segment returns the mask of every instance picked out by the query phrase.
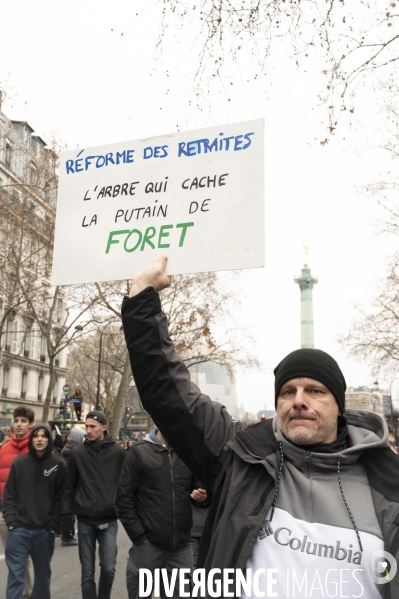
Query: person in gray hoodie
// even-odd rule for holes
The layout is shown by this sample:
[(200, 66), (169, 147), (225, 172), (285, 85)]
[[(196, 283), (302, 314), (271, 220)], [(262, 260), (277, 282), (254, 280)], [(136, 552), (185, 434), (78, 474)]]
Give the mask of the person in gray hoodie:
[[(375, 413), (345, 409), (346, 382), (338, 364), (329, 354), (317, 349), (297, 349), (284, 358), (274, 370), (276, 417), (249, 426), (232, 418), (221, 403), (211, 401), (190, 379), (190, 372), (177, 354), (168, 333), (166, 316), (162, 311), (159, 291), (172, 283), (164, 273), (166, 257), (132, 281), (129, 298), (125, 298), (122, 307), (123, 326), (134, 377), (143, 406), (158, 424), (179, 456), (205, 485), (212, 504), (200, 545), (198, 567), (213, 572), (217, 569), (221, 578), (216, 596), (261, 596), (322, 598), (328, 596), (396, 599), (399, 595), (399, 458), (389, 449), (387, 425), (383, 418)], [(242, 573), (248, 580), (243, 586)]]
[(65, 445), (61, 451), (61, 457), (68, 463), (69, 458), (73, 449), (83, 443), (86, 435), (85, 431), (79, 428), (75, 427), (70, 430), (70, 439)]

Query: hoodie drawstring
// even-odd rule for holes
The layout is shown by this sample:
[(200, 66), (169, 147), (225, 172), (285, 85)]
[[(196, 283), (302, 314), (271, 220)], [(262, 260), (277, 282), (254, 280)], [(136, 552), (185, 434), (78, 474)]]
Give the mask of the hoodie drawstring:
[(352, 524), (357, 536), (361, 552), (363, 552), (363, 550), (359, 532), (353, 516), (348, 504), (344, 495), (340, 473), (341, 475), (340, 469), (341, 459), (339, 456), (338, 461), (337, 471), (338, 473), (338, 482), (341, 494), (343, 500), (351, 520)]
[(278, 496), (280, 488), (280, 484), (283, 466), (284, 460), (284, 455), (283, 451), (282, 444), (283, 443), (279, 442), (279, 447), (281, 458), (281, 460), (279, 468), (277, 475), (276, 486), (276, 490), (272, 505), (272, 509), (271, 513), (270, 522), (272, 521)]
[[(270, 524), (273, 518), (277, 500), (279, 494), (284, 458), (282, 443), (279, 441), (279, 447), (281, 458), (281, 460), (277, 475), (276, 484), (276, 489), (272, 505), (270, 520), (266, 520), (262, 526), (260, 539), (267, 535), (273, 534)], [(344, 495), (341, 478), (341, 459), (339, 456), (337, 468), (338, 476), (338, 482), (342, 498), (349, 515), (359, 543), (360, 551), (363, 552), (363, 549), (358, 528), (355, 521), (352, 513)]]

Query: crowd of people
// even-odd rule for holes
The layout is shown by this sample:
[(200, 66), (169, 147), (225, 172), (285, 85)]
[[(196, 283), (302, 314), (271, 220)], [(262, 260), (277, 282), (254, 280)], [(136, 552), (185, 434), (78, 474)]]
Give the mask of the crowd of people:
[[(85, 429), (74, 427), (62, 438), (58, 431), (53, 433), (46, 424), (34, 422), (35, 416), (31, 407), (19, 407), (14, 410), (12, 430), (0, 449), (0, 496), (5, 526), (1, 526), (8, 574), (5, 599), (50, 599), (51, 573), (50, 565), (57, 535), (61, 537), (61, 547), (78, 546), (81, 565), (82, 599), (110, 598), (117, 556), (117, 519), (122, 522), (135, 547), (134, 557), (138, 551), (142, 566), (149, 567), (179, 567), (192, 568), (203, 523), (208, 510), (206, 493), (156, 428), (142, 440), (114, 440), (107, 433), (108, 422), (104, 412), (94, 410), (86, 415)], [(137, 570), (130, 559), (127, 574), (128, 598), (139, 596)], [(96, 544), (99, 548), (100, 577), (97, 588), (95, 581), (95, 562)], [(199, 526), (195, 510), (203, 510)], [(155, 460), (155, 471), (147, 481), (147, 470), (154, 470)], [(193, 512), (197, 525), (192, 528)], [(152, 493), (157, 485), (160, 494)]]
[[(157, 588), (161, 597), (178, 597), (201, 584), (200, 570), (213, 575), (201, 596), (294, 597), (300, 583), (301, 597), (335, 596), (394, 599), (399, 596), (399, 578), (396, 574), (399, 556), (399, 463), (396, 440), (383, 418), (372, 412), (345, 409), (345, 379), (335, 359), (319, 349), (297, 349), (286, 356), (274, 370), (276, 417), (249, 426), (232, 418), (220, 403), (211, 401), (191, 382), (190, 374), (170, 340), (158, 293), (172, 282), (164, 273), (166, 258), (134, 280), (122, 307), (123, 326), (135, 381), (144, 407), (158, 425), (144, 439), (128, 444), (109, 437), (107, 415), (94, 409), (85, 416), (85, 430), (73, 428), (57, 454), (48, 425), (34, 422), (34, 412), (26, 406), (15, 409), (13, 431), (0, 450), (0, 494), (5, 524), (5, 556), (8, 572), (6, 599), (50, 599), (51, 567), (55, 534), (62, 530), (62, 546), (77, 545), (80, 559), (82, 599), (110, 599), (116, 571), (118, 519), (132, 542), (125, 576), (129, 599), (140, 597), (141, 572), (166, 571)], [(96, 585), (94, 557), (99, 546), (100, 576)], [(186, 572), (193, 572), (186, 588)], [(28, 558), (33, 564), (33, 580)]]

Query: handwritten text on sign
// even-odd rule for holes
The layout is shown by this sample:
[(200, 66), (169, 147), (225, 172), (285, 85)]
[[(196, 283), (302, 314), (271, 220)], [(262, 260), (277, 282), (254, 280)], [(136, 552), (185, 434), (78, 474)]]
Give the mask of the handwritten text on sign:
[(169, 255), (168, 273), (177, 274), (264, 266), (263, 120), (259, 120), (195, 131), (62, 153), (61, 158), (52, 283), (57, 285), (131, 278), (152, 264), (163, 254)]

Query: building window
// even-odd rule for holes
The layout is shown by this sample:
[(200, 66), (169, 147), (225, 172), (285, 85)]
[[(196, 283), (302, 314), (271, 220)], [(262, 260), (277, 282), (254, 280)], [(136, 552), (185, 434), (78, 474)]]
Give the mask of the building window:
[(11, 168), (12, 154), (12, 147), (11, 143), (6, 140), (5, 151), (5, 164), (10, 168)]
[(24, 368), (22, 372), (21, 387), (21, 398), (24, 399), (26, 398), (27, 386), (28, 375), (28, 371), (27, 368)]
[(9, 375), (9, 368), (5, 367), (3, 369), (2, 394), (3, 396), (7, 396), (8, 385)]
[(57, 303), (56, 316), (56, 320), (58, 324), (61, 324), (63, 320), (63, 300), (58, 298)]
[(23, 329), (23, 325), (20, 319), (15, 318), (13, 322), (12, 338), (11, 347), (11, 353), (19, 355), (22, 349)]
[(43, 396), (44, 384), (44, 376), (42, 371), (40, 371), (38, 379), (38, 401), (42, 401)]
[(37, 170), (35, 165), (32, 161), (30, 164), (30, 168), (29, 173), (30, 183), (34, 185), (37, 181)]

